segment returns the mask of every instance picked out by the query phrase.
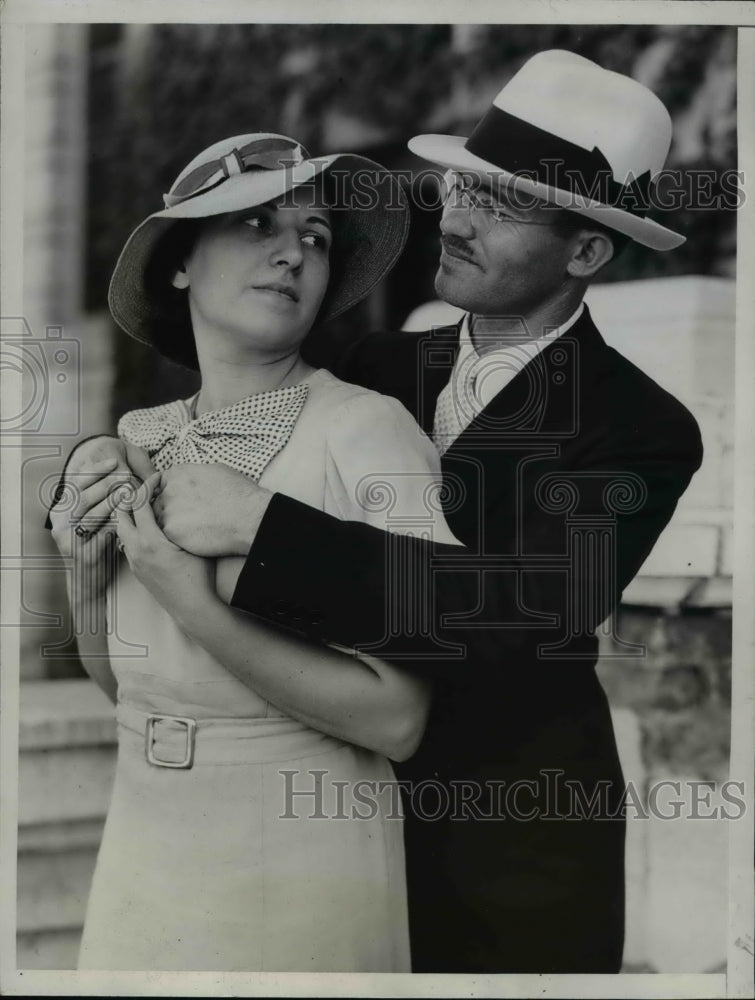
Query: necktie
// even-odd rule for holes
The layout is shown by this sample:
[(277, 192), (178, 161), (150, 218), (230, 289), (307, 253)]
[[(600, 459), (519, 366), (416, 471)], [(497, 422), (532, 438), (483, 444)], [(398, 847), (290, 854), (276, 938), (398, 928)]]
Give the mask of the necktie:
[(192, 401), (180, 400), (153, 408), (131, 411), (122, 417), (118, 425), (118, 436), (148, 452), (156, 469), (163, 471), (175, 465), (189, 463), (209, 464), (224, 463), (257, 481), (268, 464), (286, 444), (307, 397), (309, 387), (304, 383), (250, 396), (229, 407), (192, 418)]
[(472, 348), (459, 357), (448, 382), (439, 395), (436, 406), (432, 437), (439, 454), (443, 455), (472, 421), (479, 410), (475, 395), (475, 370), (478, 360), (476, 352)]
[(525, 367), (538, 357), (544, 345), (545, 341), (515, 344), (480, 355), (471, 344), (463, 345), (450, 379), (440, 394), (436, 406), (433, 431), (433, 440), (440, 454), (444, 454), (448, 449), (497, 394), (503, 390)]

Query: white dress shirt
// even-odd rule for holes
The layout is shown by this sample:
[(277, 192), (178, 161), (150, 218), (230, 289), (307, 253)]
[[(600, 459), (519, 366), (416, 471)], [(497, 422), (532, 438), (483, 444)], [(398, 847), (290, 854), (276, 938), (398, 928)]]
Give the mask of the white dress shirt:
[(434, 419), (433, 440), (442, 455), (472, 422), (524, 367), (550, 344), (568, 331), (582, 315), (584, 307), (583, 301), (574, 313), (560, 326), (549, 331), (542, 338), (504, 346), (479, 354), (472, 341), (468, 313), (463, 319), (460, 333), (459, 350), (449, 381), (438, 397)]

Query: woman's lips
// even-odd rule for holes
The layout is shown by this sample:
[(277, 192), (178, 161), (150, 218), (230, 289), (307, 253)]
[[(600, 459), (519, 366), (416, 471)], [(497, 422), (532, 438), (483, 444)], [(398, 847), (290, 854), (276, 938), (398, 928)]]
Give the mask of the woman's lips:
[(293, 302), (298, 302), (298, 295), (292, 286), (281, 284), (283, 283), (271, 283), (261, 286), (255, 286), (255, 290), (260, 291), (267, 291), (288, 299)]

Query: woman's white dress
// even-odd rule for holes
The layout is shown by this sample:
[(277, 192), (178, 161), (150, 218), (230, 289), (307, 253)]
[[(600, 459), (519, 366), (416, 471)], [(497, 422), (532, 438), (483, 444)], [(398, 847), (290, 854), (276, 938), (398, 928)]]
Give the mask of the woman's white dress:
[[(116, 778), (87, 911), (79, 968), (150, 970), (408, 971), (410, 967), (400, 803), (391, 766), (384, 757), (316, 731), (287, 716), (247, 687), (183, 633), (122, 562), (109, 594), (110, 656), (118, 684), (119, 751)], [(440, 476), (436, 451), (398, 401), (341, 382), (322, 369), (305, 380), (309, 392), (288, 441), (263, 470), (259, 483), (340, 517), (390, 528), (409, 522), (443, 540), (452, 540), (444, 520), (427, 499)], [(165, 762), (182, 763), (193, 749), (192, 767), (164, 767)]]

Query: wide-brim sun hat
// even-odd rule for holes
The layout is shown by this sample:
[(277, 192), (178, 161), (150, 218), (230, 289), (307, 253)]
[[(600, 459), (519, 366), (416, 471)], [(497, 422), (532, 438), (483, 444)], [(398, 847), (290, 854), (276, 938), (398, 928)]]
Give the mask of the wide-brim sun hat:
[(573, 211), (655, 250), (671, 250), (685, 242), (685, 237), (646, 217), (655, 180), (664, 166), (671, 143), (672, 125), (668, 110), (651, 90), (628, 76), (607, 70), (572, 52), (551, 49), (531, 57), (506, 84), (470, 136), (426, 134), (410, 139), (409, 148), (418, 156), (449, 169), (485, 175), (509, 191)]
[(387, 168), (367, 158), (346, 152), (312, 158), (295, 139), (274, 133), (251, 133), (227, 138), (205, 149), (182, 170), (164, 198), (165, 207), (146, 218), (130, 235), (116, 264), (109, 287), (108, 300), (113, 319), (133, 338), (154, 347), (151, 332), (160, 321), (160, 311), (144, 281), (150, 263), (163, 238), (182, 220), (196, 220), (256, 207), (321, 178), (334, 199), (329, 204), (333, 236), (331, 252), (331, 279), (318, 316), (318, 323), (332, 319), (364, 299), (397, 262), (408, 235), (409, 217), (408, 201), (398, 180)]

